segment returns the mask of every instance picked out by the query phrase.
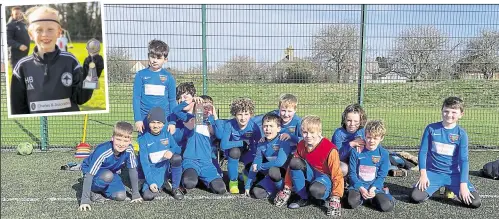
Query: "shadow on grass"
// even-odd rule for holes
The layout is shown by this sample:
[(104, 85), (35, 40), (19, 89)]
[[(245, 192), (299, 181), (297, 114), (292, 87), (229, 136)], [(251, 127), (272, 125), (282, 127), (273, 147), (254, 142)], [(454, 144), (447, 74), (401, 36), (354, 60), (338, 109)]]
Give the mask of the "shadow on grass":
[(72, 187), (74, 191), (75, 189), (75, 194), (76, 198), (76, 200), (77, 198), (79, 205), (81, 201), (80, 199), (82, 195), (82, 189), (83, 181), (83, 177), (79, 177), (81, 178), (78, 178), (77, 183), (75, 183)]
[(18, 120), (14, 120), (14, 121), (23, 132), (30, 137), (30, 139), (36, 143), (37, 145), (41, 145), (41, 140), (38, 138), (32, 133), (21, 124)]
[(387, 182), (385, 182), (385, 187), (388, 187), (389, 189), (390, 194), (394, 196), (397, 196), (396, 200), (399, 201), (407, 203), (412, 203), (409, 198), (413, 189), (414, 188), (399, 185)]

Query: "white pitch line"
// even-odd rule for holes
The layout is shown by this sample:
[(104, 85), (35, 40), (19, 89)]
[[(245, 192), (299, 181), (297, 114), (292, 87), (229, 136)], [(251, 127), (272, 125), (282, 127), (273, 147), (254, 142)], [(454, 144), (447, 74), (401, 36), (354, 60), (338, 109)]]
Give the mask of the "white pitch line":
[[(80, 199), (74, 198), (61, 198), (51, 197), (49, 198), (1, 198), (2, 202), (30, 202), (49, 201), (54, 202), (63, 201), (61, 202), (68, 201), (77, 201)], [(186, 200), (223, 200), (244, 199), (248, 199), (250, 198), (243, 195), (220, 196), (187, 196), (187, 195), (183, 197)], [(159, 196), (154, 199), (157, 200), (174, 200), (174, 198), (170, 196)], [(130, 198), (127, 197), (126, 200), (130, 201)]]
[[(74, 198), (68, 198), (70, 197), (62, 198), (51, 197), (49, 198), (2, 198), (1, 201), (4, 202), (39, 202), (43, 201), (58, 202), (68, 202), (77, 201), (80, 199)], [(243, 195), (215, 196), (207, 196), (203, 195), (199, 196), (190, 196), (186, 195), (183, 200), (223, 200), (246, 199), (251, 199)], [(487, 199), (499, 199), (499, 195), (480, 195), (480, 198)], [(174, 200), (174, 198), (170, 196), (160, 196), (155, 198), (155, 200)], [(393, 195), (396, 199), (405, 198), (410, 198), (406, 195)], [(127, 200), (131, 200), (128, 197)]]

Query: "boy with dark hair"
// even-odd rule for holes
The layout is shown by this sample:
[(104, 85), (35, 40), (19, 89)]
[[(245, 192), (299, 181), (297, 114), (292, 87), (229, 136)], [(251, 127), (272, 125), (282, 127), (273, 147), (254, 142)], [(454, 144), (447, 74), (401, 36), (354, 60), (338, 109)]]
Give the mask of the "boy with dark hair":
[[(265, 137), (265, 141), (257, 145), (257, 150), (255, 158), (249, 172), (247, 181), (245, 183), (245, 193), (248, 197), (250, 194), (250, 189), (256, 199), (264, 199), (271, 195), (274, 195), (283, 188), (283, 178), (286, 171), (288, 158), (291, 149), (289, 144), (289, 140), (282, 140), (279, 138), (282, 120), (279, 116), (272, 113), (268, 113), (263, 117), (262, 126), (263, 132)], [(255, 185), (252, 190), (251, 188), (253, 182), (255, 178), (259, 179), (264, 178)]]
[(442, 121), (440, 122), (429, 124), (424, 131), (419, 152), (418, 161), (420, 172), (420, 176), (411, 194), (411, 201), (418, 203), (423, 202), (431, 197), (433, 193), (443, 186), (449, 189), (457, 196), (457, 200), (469, 207), (474, 208), (479, 208), (481, 204), (481, 200), (475, 188), (469, 181), (468, 136), (465, 130), (457, 124), (458, 120), (464, 115), (464, 103), (459, 97), (449, 97), (444, 100), (441, 110), (442, 114)]
[[(195, 188), (199, 180), (203, 182), (207, 188), (211, 189), (215, 194), (224, 194), (226, 191), (226, 186), (219, 171), (213, 160), (213, 142), (215, 134), (215, 119), (212, 113), (214, 110), (204, 110), (204, 114), (202, 118), (196, 118), (194, 114), (195, 107), (203, 107), (203, 99), (195, 97), (195, 89), (193, 83), (183, 83), (178, 86), (177, 92), (180, 103), (173, 110), (173, 114), (177, 120), (177, 128), (174, 134), (175, 139), (183, 148), (183, 159), (182, 166), (183, 170), (182, 177), (182, 183), (184, 188), (189, 189)], [(197, 121), (197, 119), (202, 119), (202, 121)]]
[[(146, 118), (148, 111), (154, 107), (159, 107), (163, 109), (165, 113), (165, 118), (167, 118), (173, 108), (177, 105), (176, 98), (176, 82), (172, 74), (163, 68), (164, 63), (168, 62), (169, 47), (166, 43), (160, 40), (153, 40), (149, 42), (148, 51), (149, 67), (137, 72), (135, 76), (133, 90), (133, 107), (135, 126), (140, 136), (148, 131), (148, 127), (143, 124), (147, 124)], [(168, 131), (172, 134), (175, 130), (175, 121), (169, 121), (168, 126)]]
[(143, 199), (147, 201), (152, 200), (158, 195), (169, 175), (168, 173), (171, 172), (172, 186), (172, 194), (174, 198), (178, 200), (183, 198), (183, 195), (179, 188), (182, 171), (181, 162), (182, 164), (181, 150), (174, 139), (169, 132), (167, 132), (164, 126), (166, 122), (163, 109), (158, 107), (156, 107), (151, 109), (147, 117), (149, 129), (150, 130), (139, 138), (140, 154), (140, 163), (141, 169), (145, 178), (145, 182), (142, 187)]

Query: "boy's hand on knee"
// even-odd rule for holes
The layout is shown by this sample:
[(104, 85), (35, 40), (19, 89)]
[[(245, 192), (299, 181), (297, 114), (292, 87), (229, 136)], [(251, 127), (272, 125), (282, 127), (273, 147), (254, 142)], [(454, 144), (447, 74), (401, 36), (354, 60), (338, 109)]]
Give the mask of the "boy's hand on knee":
[(88, 209), (90, 212), (91, 208), (89, 204), (81, 204), (79, 207), (79, 211), (86, 211)]
[(430, 182), (427, 176), (425, 175), (421, 175), (418, 182), (417, 182), (416, 186), (422, 191), (424, 191), (429, 187), (430, 183)]
[(359, 191), (364, 199), (366, 200), (372, 198), (369, 193), (369, 192), (366, 188), (362, 187), (361, 188), (360, 186)]
[(472, 203), (472, 199), (476, 199), (475, 198), (470, 192), (468, 188), (468, 187), (467, 183), (461, 183), (460, 186), (460, 195), (459, 193), (460, 198), (465, 204), (470, 205)]
[(149, 187), (150, 190), (155, 193), (160, 192), (158, 190), (158, 186), (155, 184), (151, 184)]
[(369, 194), (372, 199), (375, 195), (375, 193), (376, 187), (371, 187), (369, 190)]
[(137, 121), (135, 124), (135, 126), (138, 132), (139, 131), (141, 133), (143, 133), (144, 127), (143, 121)]
[(171, 125), (168, 125), (167, 129), (170, 134), (173, 135), (175, 133), (176, 127), (174, 124), (169, 124)]
[(164, 158), (169, 159), (171, 159), (173, 155), (173, 153), (171, 151), (167, 150), (164, 154)]

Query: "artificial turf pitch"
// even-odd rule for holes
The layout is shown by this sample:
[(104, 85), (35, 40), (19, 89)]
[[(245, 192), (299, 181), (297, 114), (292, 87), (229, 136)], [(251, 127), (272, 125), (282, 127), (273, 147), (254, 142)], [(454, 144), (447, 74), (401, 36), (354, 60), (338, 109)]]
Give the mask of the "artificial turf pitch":
[[(111, 201), (92, 204), (92, 212), (79, 212), (78, 207), (81, 190), (81, 172), (62, 171), (59, 167), (70, 161), (76, 161), (73, 157), (73, 152), (56, 151), (35, 153), (28, 156), (15, 155), (17, 153), (2, 151), (1, 156), (1, 218), (158, 218), (162, 217), (181, 218), (326, 218), (324, 208), (313, 205), (294, 210), (274, 207), (268, 200), (255, 200), (239, 195), (228, 194), (221, 196), (216, 195), (201, 189), (190, 190), (186, 195), (184, 200), (178, 201), (173, 199), (169, 194), (163, 193), (159, 199), (149, 202), (133, 204), (128, 201), (121, 202)], [(388, 177), (385, 183), (397, 200), (395, 208), (392, 212), (384, 213), (379, 212), (367, 206), (361, 206), (356, 209), (343, 209), (342, 218), (499, 218), (499, 181), (480, 177), (478, 171), (486, 162), (499, 159), (499, 152), (489, 151), (487, 152), (470, 152), (470, 179), (477, 189), (482, 197), (482, 206), (478, 209), (471, 209), (463, 207), (458, 203), (438, 196), (438, 192), (433, 198), (423, 204), (415, 204), (409, 203), (408, 195), (411, 185), (416, 182), (418, 175), (416, 171), (410, 171), (408, 176), (404, 178)]]

